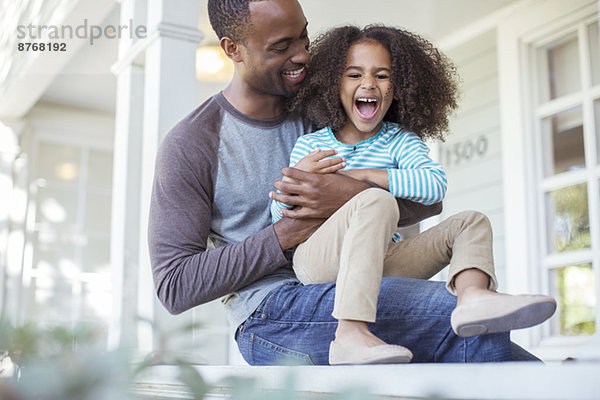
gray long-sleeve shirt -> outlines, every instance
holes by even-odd
[[[287,281],[295,280],[288,256],[281,250],[271,223],[268,194],[275,180],[281,177],[281,168],[287,165],[290,152],[296,141],[305,131],[301,121],[284,116],[273,120],[256,120],[241,114],[220,93],[209,99],[174,127],[161,144],[157,157],[150,212],[149,231],[149,245],[153,275],[158,297],[170,312],[179,313],[206,302],[227,295],[224,299],[230,321],[235,328],[252,313],[269,291]]]

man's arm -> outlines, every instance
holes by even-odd
[[[196,143],[183,137],[166,137],[157,157],[149,220],[148,240],[153,276],[158,297],[169,312],[176,314],[239,289],[270,273],[289,262],[282,251],[273,224],[240,242],[209,250],[207,244],[211,224],[215,159],[216,153],[210,149],[216,144],[209,142]],[[269,205],[265,194],[265,208]]]
[[[396,198],[400,213],[400,218],[398,224],[399,227],[408,226],[418,223],[429,217],[440,214],[443,208],[442,202],[434,203],[436,204],[427,205],[400,198]]]

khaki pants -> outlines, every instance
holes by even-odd
[[[468,211],[451,216],[439,224],[409,239],[395,243],[391,241],[399,217],[396,199],[386,190],[372,188],[359,193],[336,212],[305,242],[299,245],[293,259],[294,269],[299,280],[304,284],[326,283],[336,281],[335,305],[332,315],[337,319],[346,319],[375,322],[377,299],[382,277],[403,277],[428,279],[450,264],[447,289],[454,294],[453,278],[464,269],[477,268],[490,276],[490,290],[497,289],[497,280],[494,274],[491,225],[487,217],[478,212]]]

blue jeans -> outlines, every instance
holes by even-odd
[[[376,322],[369,325],[371,332],[388,343],[405,346],[413,352],[413,362],[419,363],[438,362],[492,362],[526,360],[533,361],[537,358],[511,342],[509,333],[500,333],[464,338],[456,336],[450,327],[450,316],[456,304],[456,298],[446,290],[444,282],[439,282],[407,278],[383,278],[378,299]],[[297,284],[282,285],[271,292],[251,316],[238,329],[236,336],[237,344],[244,359],[251,365],[269,365],[289,363],[328,365],[329,344],[334,338],[337,322],[332,316],[335,292],[335,283],[308,285]]]

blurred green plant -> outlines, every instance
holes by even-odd
[[[0,400],[131,400],[142,397],[135,394],[136,382],[143,381],[143,374],[154,366],[171,365],[177,369],[177,379],[186,387],[186,395],[195,400],[206,399],[211,392],[222,390],[206,383],[196,368],[179,353],[169,348],[169,343],[178,335],[184,334],[198,327],[198,324],[191,324],[166,331],[153,325],[153,329],[156,334],[155,351],[142,357],[127,349],[106,350],[100,334],[92,328],[80,326],[71,329],[62,327],[41,327],[31,323],[20,326],[16,326],[7,321],[0,321]],[[298,391],[293,370],[291,369],[278,390],[264,390],[258,380],[233,376],[222,383],[228,389],[228,398],[235,400],[295,400],[314,399],[314,395]],[[331,400],[364,400],[372,398],[366,390],[351,387],[340,393],[327,396]]]
[[[133,399],[132,388],[137,376],[153,366],[157,365],[170,364],[178,367],[180,381],[186,386],[193,399],[203,399],[210,388],[195,369],[180,357],[172,355],[167,346],[167,338],[176,336],[196,327],[196,325],[190,325],[167,331],[156,330],[158,334],[157,350],[141,359],[128,349],[106,350],[99,332],[90,327],[80,326],[71,329],[63,327],[40,327],[30,323],[20,326],[15,326],[7,321],[0,321],[0,400],[126,400]]]

